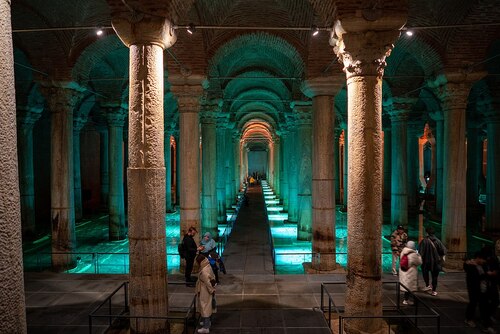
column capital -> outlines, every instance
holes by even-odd
[[[347,79],[358,76],[373,76],[382,77],[386,64],[385,60],[390,54],[400,34],[400,30],[378,31],[374,31],[365,31],[344,33],[340,34],[339,39],[334,49],[340,61],[344,66],[343,70],[346,74]]]
[[[221,131],[226,129],[229,123],[229,114],[222,112],[218,112],[217,115],[217,122],[216,127],[217,125],[217,130]]]
[[[16,116],[18,124],[19,124],[24,127],[31,127],[31,129],[34,125],[40,118],[43,111],[43,106],[17,106]]]
[[[84,94],[83,93],[85,89],[79,85],[73,82],[54,82],[50,83],[42,83],[40,89],[40,90],[45,97],[49,106],[51,113],[68,112],[72,112],[78,104],[82,98]]]
[[[110,105],[106,106],[103,106],[105,113],[106,120],[109,126],[114,127],[123,127],[126,119],[128,115],[127,111],[120,106],[118,105]]]
[[[345,78],[342,76],[329,76],[327,77],[318,77],[310,79],[303,81],[300,88],[303,94],[308,97],[311,98],[318,96],[335,96],[345,84]]]
[[[122,12],[113,16],[111,23],[113,28],[122,42],[128,47],[132,45],[157,45],[164,49],[171,47],[176,42],[177,38],[173,24],[167,19],[163,17],[150,15],[142,13],[138,13]]]
[[[312,123],[312,103],[308,101],[309,102],[299,101],[295,101],[290,104],[290,105],[293,110],[293,112],[295,120],[295,124],[300,125],[311,125]]]
[[[203,84],[206,81],[204,76],[193,75],[188,77],[176,76],[169,77],[168,79],[171,84],[171,92],[177,97],[178,107],[179,113],[190,112],[199,113],[200,107],[202,101],[204,89]]]
[[[437,122],[442,121],[444,121],[444,115],[442,110],[435,110],[437,111],[432,111],[427,114],[432,118],[430,119],[432,119]]]
[[[73,131],[74,133],[78,133],[84,127],[88,121],[88,115],[80,115],[78,116],[73,118]]]

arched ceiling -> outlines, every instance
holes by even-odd
[[[401,1],[327,0],[261,0],[257,1],[229,0],[173,0],[169,1],[141,0],[17,0],[12,2],[12,16],[17,102],[28,104],[41,99],[36,85],[42,81],[73,81],[86,88],[86,93],[95,95],[96,104],[119,100],[126,106],[128,91],[128,52],[110,28],[102,37],[96,36],[92,27],[110,27],[112,14],[134,12],[167,17],[178,26],[176,44],[165,52],[165,119],[175,123],[176,101],[169,91],[168,76],[190,71],[194,74],[206,76],[210,84],[206,94],[207,99],[223,99],[221,112],[229,114],[229,118],[242,133],[258,133],[258,125],[266,123],[270,134],[274,134],[285,125],[290,113],[290,101],[307,100],[300,90],[301,81],[323,75],[339,75],[341,67],[328,43],[328,33],[324,31],[314,38],[310,31],[301,29],[315,25],[327,28],[333,26],[334,20],[356,12],[382,13],[400,5]],[[486,70],[490,74],[470,92],[472,97],[483,96],[481,92],[488,91],[493,99],[499,97],[500,45],[500,24],[500,7],[497,0],[408,0],[408,28],[415,28],[413,36],[401,36],[387,62],[382,96],[387,103],[392,97],[418,97],[414,110],[420,119],[430,118],[425,114],[435,109],[432,95],[426,87],[426,81],[433,78],[445,69],[461,69]],[[343,89],[334,101],[338,120],[345,120],[346,97]],[[212,28],[198,29],[194,35],[188,35],[184,26],[191,22],[199,26],[212,26]],[[460,28],[442,28],[447,25],[467,25]],[[234,26],[251,28],[245,29],[226,29]],[[273,27],[277,29],[264,31],[263,27]],[[85,29],[66,29],[72,27],[82,27]]]

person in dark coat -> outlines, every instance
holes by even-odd
[[[185,270],[185,280],[186,284],[191,286],[197,280],[191,277],[192,272],[194,263],[198,249],[198,247],[193,237],[198,233],[195,227],[190,227],[187,232],[184,236],[183,241],[185,249],[185,259],[186,263]]]
[[[431,295],[436,296],[437,294],[438,275],[442,269],[442,260],[446,253],[446,248],[438,238],[434,235],[435,231],[432,227],[426,228],[427,236],[421,240],[418,248],[422,259],[422,274],[426,286],[423,291],[430,291]],[[429,273],[431,274],[432,280],[431,284],[429,284]]]

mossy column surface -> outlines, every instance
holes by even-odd
[[[216,135],[217,105],[204,105],[203,110],[200,116],[201,121],[202,151],[202,233],[206,232],[210,232],[214,238],[217,236],[217,229],[218,225],[217,220],[217,205],[216,182]]]
[[[335,186],[334,177],[335,173],[334,162],[334,125],[335,121],[334,106],[334,97],[345,82],[344,77],[326,77],[307,80],[302,86],[302,90],[305,95],[312,98],[312,171],[312,252],[321,256],[314,256],[312,265],[315,269],[327,271],[336,268],[335,245]]]
[[[381,113],[382,109],[382,79],[386,59],[399,35],[399,29],[404,23],[403,15],[399,17],[391,17],[388,22],[383,21],[375,23],[356,17],[348,17],[335,29],[339,38],[336,48],[337,53],[344,66],[347,79],[348,109],[348,197],[347,201],[348,229],[348,271],[346,279],[347,284],[345,310],[346,316],[373,316],[377,317],[382,315],[382,271],[381,262],[382,190],[383,173],[382,168],[383,150]],[[370,318],[348,320],[346,324],[346,333],[376,333],[387,332],[381,319]]]
[[[163,50],[173,45],[176,39],[172,25],[166,18],[144,15],[139,18],[124,14],[114,16],[112,20],[113,27],[124,44],[130,49],[129,120],[129,147],[127,176],[128,188],[128,210],[130,257],[129,290],[130,315],[134,317],[149,316],[166,316],[168,312],[165,216],[165,178],[164,155],[164,113],[163,109],[164,79]],[[131,333],[165,333],[167,325],[166,320],[137,319],[131,322]]]
[[[1,331],[5,333],[27,333],[25,306],[23,269],[21,223],[20,200],[17,158],[16,123],[16,111],[14,75],[14,66],[11,25],[11,12],[10,1],[0,0],[0,118],[0,219],[1,223],[0,242],[0,282],[0,317]]]

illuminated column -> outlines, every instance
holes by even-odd
[[[52,228],[52,266],[54,271],[63,271],[76,266],[76,256],[70,256],[61,253],[68,253],[76,251],[75,219],[74,210],[73,145],[73,111],[81,96],[80,92],[74,90],[74,84],[63,84],[66,88],[53,86],[41,88],[46,97],[51,113],[51,206]]]
[[[383,182],[383,201],[391,202],[392,184],[391,180],[392,170],[392,134],[391,129],[392,123],[386,122],[391,124],[383,125],[383,130],[384,134],[383,138],[384,142],[384,158],[383,173],[384,177]],[[392,218],[391,223],[392,225]]]
[[[167,213],[171,213],[175,211],[174,210],[172,200],[172,168],[171,145],[171,134],[172,130],[170,130],[165,132],[164,145],[164,152],[165,166],[166,174],[165,191],[166,189],[165,196],[165,208]]]
[[[274,159],[273,157],[274,163],[274,191],[275,195],[279,198],[281,197],[280,190],[280,158],[281,144],[279,136],[275,136],[274,141]]]
[[[108,127],[100,125],[98,127],[100,138],[100,178],[101,182],[100,187],[100,199],[101,209],[104,211],[108,211],[109,189],[109,163],[108,159],[109,141]]]
[[[130,315],[134,317],[149,316],[166,316],[168,312],[165,217],[165,180],[164,153],[164,75],[163,50],[173,45],[176,39],[173,27],[167,19],[159,16],[151,16],[144,14],[137,16],[123,14],[112,18],[112,24],[118,36],[130,50],[129,58],[130,66],[129,80],[128,163],[127,173],[128,191],[128,215],[130,259],[129,292]],[[132,333],[158,333],[166,330],[167,323],[163,320],[137,320],[130,323]]]
[[[109,155],[108,159],[109,163],[109,198],[108,202],[109,208],[109,240],[113,241],[125,239],[127,234],[126,226],[123,172],[124,165],[123,150],[123,127],[126,120],[126,110],[123,110],[119,105],[106,107],[106,115],[109,131]]]
[[[224,136],[225,144],[224,156],[225,166],[225,203],[226,209],[232,209],[231,206],[233,201],[232,196],[233,189],[232,184],[232,178],[233,180],[232,171],[232,165],[233,158],[232,156],[234,151],[232,149],[232,125],[227,125],[231,128],[226,128],[225,133],[225,138]]]
[[[480,133],[482,130],[482,123],[477,120],[467,120],[467,164],[467,184],[466,182],[467,195],[466,199],[467,207],[469,213],[474,213],[474,211],[479,209],[479,189],[480,179],[483,178],[482,172],[483,152],[483,146]]]
[[[312,252],[321,255],[313,258],[312,266],[318,270],[331,270],[336,268],[335,245],[335,211],[334,154],[335,150],[334,129],[335,116],[334,109],[334,97],[341,88],[346,80],[342,77],[323,77],[305,81],[301,88],[304,94],[312,99],[312,194]]]
[[[407,226],[408,220],[408,207],[407,170],[408,166],[407,153],[407,131],[408,111],[411,106],[400,99],[394,103],[393,109],[388,111],[391,119],[391,172],[391,220],[392,230],[399,225]]]
[[[282,144],[281,147],[281,164],[282,170],[281,168],[282,173],[280,174],[281,178],[281,196],[283,204],[283,211],[288,213],[289,197],[289,186],[290,164],[289,155],[290,157],[289,148],[289,133],[288,129],[284,129],[280,131]]]
[[[219,113],[217,116],[216,133],[216,160],[217,164],[216,171],[216,181],[217,203],[217,218],[219,225],[226,222],[226,195],[225,179],[226,175],[225,166],[225,158],[226,160],[225,151],[226,141],[225,136],[226,128],[228,120],[228,114]]]
[[[499,140],[500,134],[500,105],[497,101],[493,103],[491,108],[485,112],[485,119],[487,122],[487,164],[486,187],[486,229],[497,231],[500,227],[500,144]]]
[[[408,205],[410,207],[415,207],[418,205],[417,200],[417,195],[421,184],[419,176],[419,137],[422,135],[424,126],[421,122],[417,121],[408,122],[407,141],[407,183]],[[413,104],[415,102],[410,102]],[[411,105],[408,107],[411,108]]]
[[[234,203],[240,188],[239,186],[240,184],[239,179],[240,157],[240,148],[239,146],[240,142],[240,138],[239,131],[235,130],[234,130],[232,135],[233,143],[232,141],[233,155],[233,169],[232,167],[233,174],[232,172],[233,178],[233,203]]]
[[[27,333],[22,247],[22,234],[17,152],[16,127],[16,112],[14,66],[11,23],[11,0],[1,0],[0,5],[0,47],[2,51],[0,55],[0,94],[2,101],[0,105],[0,216],[1,227],[0,240],[1,247],[0,260],[0,294],[1,298],[0,305],[0,316],[1,332],[6,333]]]
[[[311,102],[293,102],[293,108],[296,116],[297,132],[297,138],[299,145],[296,145],[298,160],[298,215],[297,240],[312,240],[312,193],[311,189],[312,183],[312,143]]]
[[[437,85],[429,82],[429,87],[434,88],[442,103],[444,116],[444,141],[443,146],[446,148],[443,153],[443,191],[444,197],[442,219],[442,231],[441,238],[449,252],[446,263],[447,268],[461,268],[463,264],[462,254],[467,252],[466,213],[466,171],[467,167],[465,127],[467,99],[472,83],[480,78],[484,74],[470,73],[448,72],[446,76],[447,83],[443,85],[443,80],[436,80]]]
[[[44,107],[31,107],[17,108],[17,136],[19,163],[19,183],[21,210],[22,234],[29,239],[35,237],[36,230],[35,207],[34,173],[33,160],[33,129],[37,120],[39,119]]]
[[[346,16],[343,26],[336,26],[335,30],[339,38],[336,49],[343,64],[347,79],[348,109],[348,170],[349,168],[347,209],[348,223],[348,258],[346,283],[347,283],[345,310],[346,316],[382,316],[381,232],[382,220],[382,180],[383,176],[382,165],[382,80],[386,57],[390,54],[393,44],[399,36],[399,29],[406,20],[406,9],[397,9],[375,23],[366,21],[359,17]],[[346,333],[376,333],[387,332],[382,320],[367,321],[363,320],[347,320]],[[342,7],[339,14],[342,18]]]
[[[337,127],[334,131],[334,159],[333,163],[334,167],[334,175],[335,193],[335,197],[336,203],[340,201],[341,192],[340,194],[340,171],[341,169],[339,163],[340,165],[340,156],[339,149],[340,145],[339,141],[341,132],[341,129]]]
[[[200,116],[201,124],[202,148],[202,220],[202,232],[210,232],[212,236],[216,237],[218,233],[217,214],[216,177],[216,135],[217,105],[203,105],[203,111]]]
[[[175,141],[176,145],[175,146],[175,204],[179,206],[180,200],[180,152],[182,143],[179,142],[179,129],[176,129],[174,133],[173,134]]]
[[[443,155],[444,147],[444,117],[442,111],[437,111],[429,113],[430,117],[436,122],[436,131],[435,135],[436,143],[436,163],[435,188],[436,214],[442,213],[443,203],[443,161],[444,153]]]
[[[83,214],[82,199],[81,180],[80,147],[80,133],[82,129],[86,123],[88,119],[88,115],[81,115],[78,117],[74,117],[73,122],[73,148],[74,166],[73,164],[74,172],[74,197],[75,215],[75,219],[78,220],[82,218]]]
[[[286,120],[289,125],[290,133],[288,137],[288,150],[289,154],[288,157],[289,161],[287,165],[289,169],[289,195],[288,218],[288,223],[298,223],[298,171],[299,160],[298,156],[299,150],[296,144],[299,142],[297,138],[298,134],[295,121],[290,118]]]
[[[341,125],[344,131],[344,138],[343,136],[344,142],[343,151],[344,155],[343,164],[343,176],[342,174],[343,182],[343,197],[342,202],[347,210],[348,198],[348,160],[349,156],[348,147],[348,131],[347,122],[343,122]]]
[[[200,97],[202,96],[203,90],[201,84],[204,78],[200,76],[193,76],[185,79],[181,77],[177,78],[170,77],[169,80],[172,84],[172,91],[178,100],[179,118],[179,140],[181,148],[179,157],[180,189],[180,235],[182,236],[187,233],[189,227],[194,227],[198,230],[201,230],[200,219],[200,210],[199,153],[200,142],[199,125]]]

